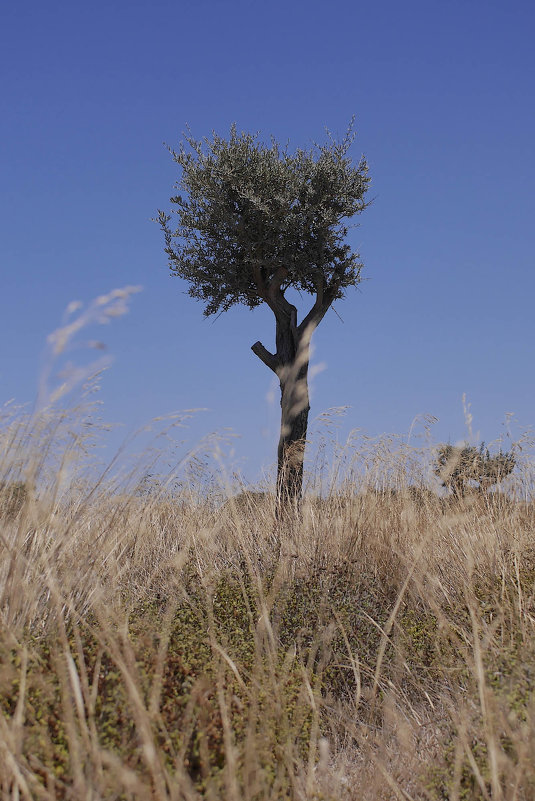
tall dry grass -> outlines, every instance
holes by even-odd
[[[413,488],[415,476],[394,491],[343,484],[343,492],[307,497],[301,518],[278,524],[271,495],[247,492],[221,503],[220,494],[168,491],[165,486],[119,487],[106,477],[92,481],[58,464],[55,483],[47,476],[42,454],[56,451],[42,436],[61,437],[62,424],[45,426],[41,438],[20,420],[4,429],[6,471],[0,493],[0,711],[0,779],[3,798],[306,799],[531,799],[535,791],[534,662],[534,504],[506,494],[470,497],[461,503]]]
[[[2,799],[230,799],[313,799],[320,801],[395,799],[482,799],[526,801],[535,798],[535,558],[533,472],[528,459],[519,463],[507,492],[450,500],[431,489],[428,446],[411,447],[393,440],[354,439],[330,462],[322,445],[310,474],[329,463],[332,470],[320,497],[311,482],[301,515],[278,523],[270,492],[232,492],[202,478],[202,459],[184,457],[180,470],[151,481],[144,479],[155,463],[154,451],[129,474],[89,470],[85,436],[92,430],[85,405],[60,414],[48,405],[29,415],[6,409],[0,430],[0,786]]]

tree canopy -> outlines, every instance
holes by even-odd
[[[351,126],[340,143],[331,137],[329,143],[291,153],[272,140],[268,146],[255,135],[238,131],[234,124],[227,140],[215,134],[198,142],[188,134],[177,150],[169,148],[174,160],[181,168],[181,176],[174,188],[180,192],[171,198],[174,208],[170,215],[160,210],[159,219],[165,235],[166,250],[172,272],[189,282],[189,294],[205,303],[205,316],[225,311],[235,304],[243,304],[252,309],[265,301],[272,307],[274,294],[290,287],[316,295],[315,316],[321,318],[333,300],[343,297],[345,288],[359,284],[362,266],[359,255],[345,242],[349,220],[366,208],[364,197],[369,184],[368,167],[364,157],[354,167],[347,153],[355,137]]]

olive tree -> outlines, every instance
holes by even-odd
[[[215,315],[241,303],[252,310],[265,302],[275,317],[275,352],[271,352],[259,341],[252,344],[252,352],[279,377],[282,409],[278,459],[277,499],[299,499],[302,491],[304,452],[309,411],[308,372],[311,336],[334,301],[343,298],[347,289],[360,283],[362,266],[359,255],[346,241],[350,219],[361,213],[367,205],[364,198],[370,182],[365,158],[353,165],[348,153],[354,139],[353,125],[340,142],[329,135],[328,143],[290,152],[272,139],[267,145],[256,135],[239,131],[233,124],[228,140],[217,135],[198,141],[186,134],[177,150],[169,149],[180,171],[170,213],[158,212],[171,272],[189,283],[189,294],[205,304],[204,315]],[[312,295],[310,309],[299,322],[297,308],[285,295],[290,288]]]

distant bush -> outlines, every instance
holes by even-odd
[[[498,484],[514,469],[516,461],[513,452],[491,454],[482,442],[479,447],[471,446],[466,444],[462,446],[453,446],[449,444],[441,444],[438,449],[435,473],[441,480],[443,486],[449,489],[458,497],[463,497],[468,489],[475,484],[478,491],[485,492],[493,486]]]

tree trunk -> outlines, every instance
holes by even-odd
[[[292,413],[291,409],[295,404],[290,390],[281,386],[281,405],[282,409],[281,420],[281,429],[278,448],[277,499],[278,506],[298,505],[301,499],[303,483],[303,468],[306,440],[309,408],[308,404],[297,413]]]
[[[277,353],[281,366],[278,371],[281,391],[281,426],[278,451],[277,494],[277,507],[280,511],[293,505],[298,506],[302,496],[303,476],[303,467],[309,412],[308,375],[310,335],[297,335],[295,326],[277,321]]]
[[[281,286],[289,272],[280,267],[267,285],[264,281],[261,270],[258,266],[252,270],[260,296],[273,311],[276,321],[276,353],[272,354],[259,341],[252,344],[252,351],[279,377],[281,392],[281,427],[278,450],[277,493],[277,515],[283,517],[285,511],[293,506],[298,507],[302,496],[303,478],[303,467],[309,412],[308,374],[311,337],[335,298],[340,286],[335,280],[328,286],[322,273],[317,276],[317,289],[315,303],[301,323],[297,325],[297,308],[287,301]]]

